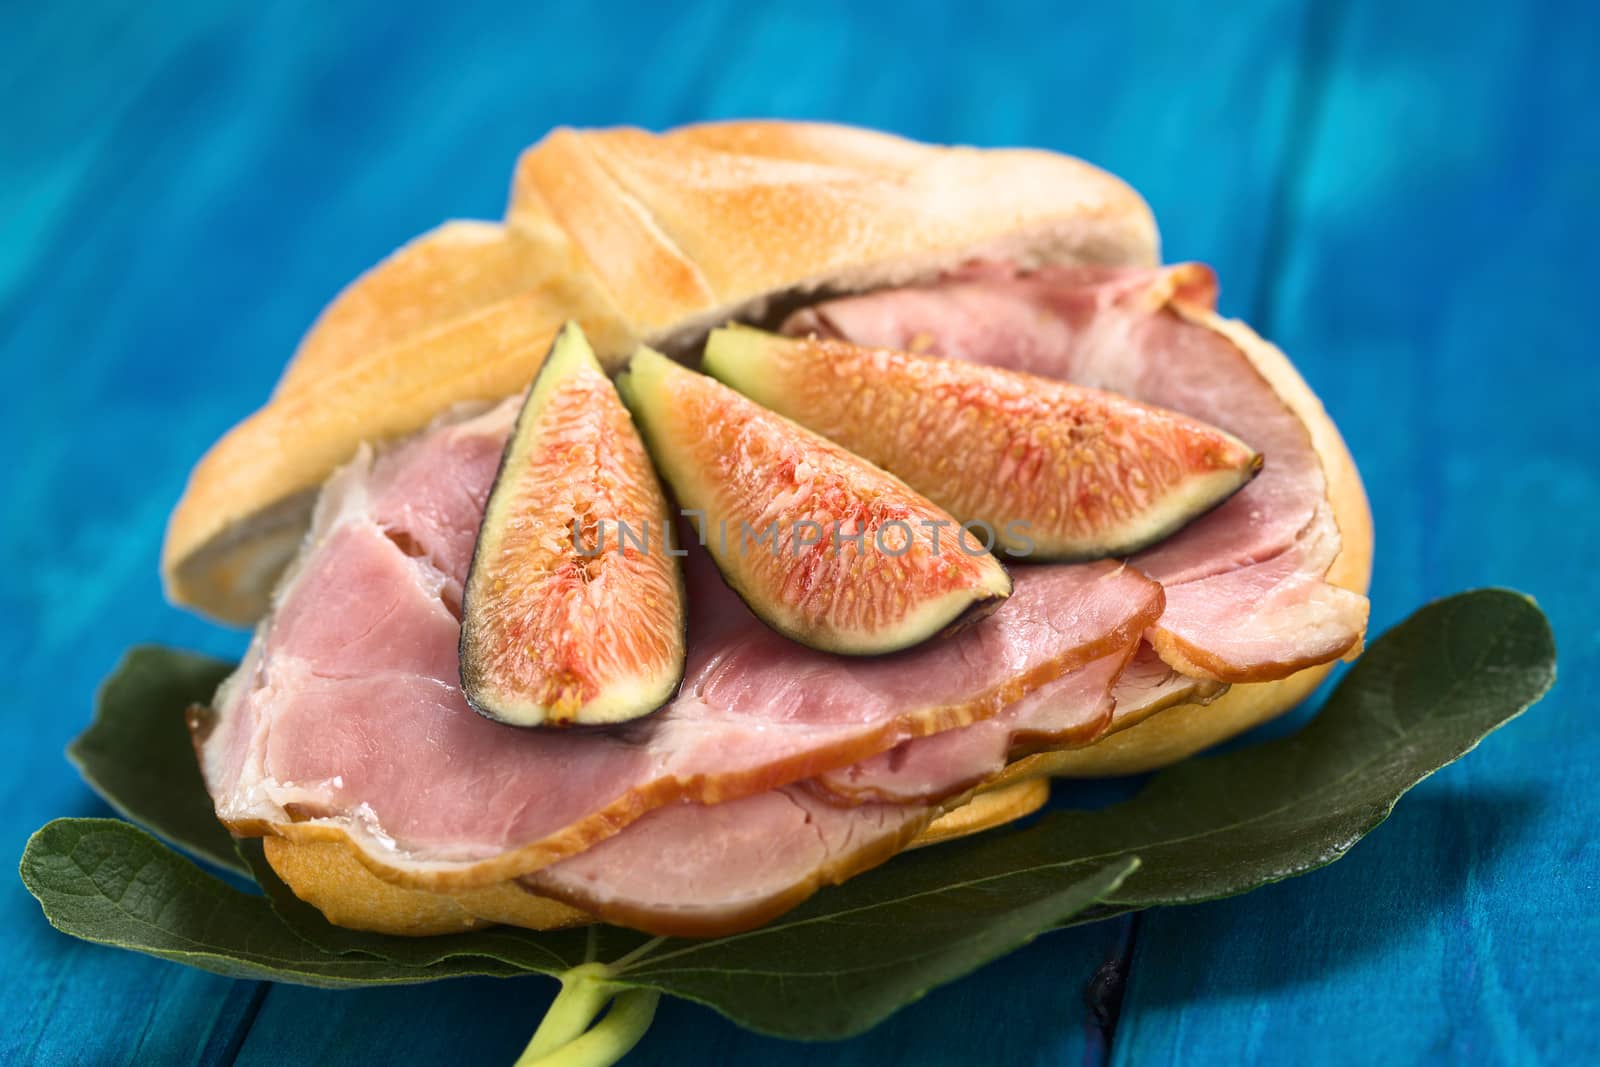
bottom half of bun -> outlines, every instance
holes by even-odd
[[[524,890],[514,881],[458,892],[424,890],[399,886],[381,879],[359,861],[349,844],[338,840],[294,841],[278,836],[265,837],[265,857],[281,879],[301,899],[319,909],[330,922],[343,927],[407,936],[427,936],[453,933],[499,924],[546,931],[590,923],[595,919],[577,908]],[[911,843],[912,848],[940,843],[999,826],[1037,811],[1049,797],[1048,781],[1042,777],[1008,774],[929,824]]]

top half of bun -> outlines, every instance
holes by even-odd
[[[927,146],[884,134],[830,125],[765,121],[700,125],[660,135],[632,129],[555,131],[521,156],[505,223],[451,222],[414,240],[347,287],[314,323],[267,404],[220,439],[196,467],[168,526],[162,568],[169,597],[222,620],[246,623],[265,613],[271,587],[300,542],[316,489],[362,442],[412,433],[455,404],[504,397],[526,386],[563,321],[578,319],[604,362],[615,368],[640,341],[677,352],[692,348],[708,329],[732,317],[763,321],[812,296],[873,289],[925,279],[973,257],[1003,258],[1028,266],[1048,263],[1155,264],[1156,226],[1143,200],[1119,179],[1078,160],[1045,151]]]

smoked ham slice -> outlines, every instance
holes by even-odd
[[[987,720],[959,729],[917,739],[851,767],[779,789],[717,805],[674,805],[651,812],[621,832],[578,855],[522,878],[523,884],[538,893],[564,901],[602,919],[655,933],[689,937],[723,934],[757,926],[799,903],[821,886],[838,883],[895,855],[940,812],[939,801],[955,800],[1033,746],[1059,747],[1096,737],[1112,720],[1112,688],[1139,644],[1136,638],[1126,647],[1080,667]]]
[[[886,860],[905,847],[939,812],[936,807],[888,803],[843,807],[833,806],[801,785],[790,786],[712,806],[676,805],[653,810],[627,829],[572,858],[520,879],[529,890],[566,902],[598,918],[653,933],[680,936],[717,936],[758,926],[801,902],[823,885],[837,883]]]
[[[818,776],[808,784],[817,792],[838,802],[930,803],[955,795],[999,774],[1012,761],[1038,750],[1081,746],[1100,736],[1113,722],[1113,687],[1138,645],[1136,641],[1037,690],[988,719],[965,728],[907,741],[870,759]]]
[[[987,720],[961,730],[907,741],[871,759],[819,776],[805,784],[834,803],[932,803],[995,777],[1013,762],[1039,751],[1066,749],[1091,744],[1110,731],[1124,729],[1176,703],[1209,701],[1227,688],[1213,681],[1191,677],[1174,670],[1146,642],[1110,654],[1041,688]]]
[[[1148,643],[1141,643],[1136,653],[1118,678],[1112,693],[1113,703],[1112,721],[1107,733],[1128,728],[1162,710],[1183,703],[1208,703],[1227,690],[1227,686],[1212,680],[1192,677],[1175,670],[1160,657]]]
[[[657,810],[585,852],[524,877],[521,883],[537,893],[564,901],[602,919],[655,933],[689,937],[724,934],[760,925],[803,900],[821,886],[837,883],[894,855],[939,813],[939,801],[953,802],[1027,752],[1089,743],[1112,725],[1116,704],[1130,723],[1167,705],[1218,689],[1177,674],[1138,639],[1067,674],[987,719],[964,728],[914,739],[860,763],[772,791],[717,805],[674,805]]]
[[[838,299],[792,314],[782,329],[793,336],[814,333],[858,343],[942,355],[1107,389],[1206,421],[1234,433],[1266,457],[1262,473],[1220,507],[1130,561],[1168,589],[1165,613],[1150,635],[1152,645],[1177,671],[1229,683],[1278,679],[1357,650],[1366,623],[1367,600],[1322,580],[1340,550],[1339,533],[1327,501],[1327,482],[1307,428],[1231,338],[1185,308],[1210,309],[1216,285],[1208,268],[1191,265],[1144,271],[1052,268],[1023,274],[999,265],[980,265],[927,285]]]
[[[525,875],[596,845],[651,810],[686,801],[708,806],[762,793],[873,757],[907,740],[977,723],[1081,666],[1132,647],[1160,613],[1160,588],[1137,571],[1114,564],[1019,568],[1013,596],[990,617],[952,637],[892,657],[856,660],[805,650],[760,625],[722,584],[698,549],[689,557],[690,657],[681,695],[660,712],[625,728],[596,732],[534,732],[494,723],[471,712],[459,692],[456,609],[472,539],[515,408],[509,403],[478,417],[448,425],[380,454],[364,453],[331,480],[319,503],[311,537],[239,671],[224,686],[202,744],[202,766],[220,818],[239,831],[347,837],[391,879],[428,887],[468,887]]]

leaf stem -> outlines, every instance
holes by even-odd
[[[516,1062],[515,1067],[528,1067],[578,1038],[601,1011],[614,994],[615,988],[606,981],[609,969],[599,964],[584,964],[569,970],[560,976],[561,988],[524,1051]]]
[[[640,945],[614,961],[609,966],[610,971],[615,974],[621,972],[651,953],[659,946],[669,940],[664,936],[658,936]]]
[[[532,1060],[518,1060],[518,1067],[608,1067],[618,1061],[638,1043],[652,1022],[660,994],[655,990],[635,989],[621,994],[598,1025],[550,1053]]]

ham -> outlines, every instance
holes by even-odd
[[[675,805],[653,811],[616,835],[578,855],[520,879],[529,890],[564,901],[606,921],[672,937],[721,935],[759,926],[802,901],[822,886],[838,883],[896,854],[939,813],[937,802],[959,796],[1035,748],[1058,748],[1100,737],[1110,725],[1127,726],[1178,702],[1210,698],[1223,687],[1175,673],[1147,644],[1136,642],[1067,674],[987,720],[965,728],[905,742],[889,752],[802,783],[713,806]]]
[[[515,407],[509,403],[481,416],[444,427],[382,454],[365,453],[331,480],[320,501],[310,540],[239,672],[223,688],[201,753],[205,776],[222,820],[247,833],[291,821],[347,835],[374,862],[419,885],[467,885],[525,875],[590,848],[653,809],[688,801],[710,806],[769,791],[876,756],[907,740],[978,723],[1069,672],[1134,644],[1160,613],[1160,588],[1138,572],[1112,563],[1018,568],[1014,593],[994,615],[952,637],[889,658],[851,659],[805,650],[760,625],[717,578],[703,552],[687,559],[691,608],[689,660],[681,695],[660,712],[625,728],[602,731],[525,731],[488,721],[469,711],[458,686],[456,607],[470,544]]]
[[[716,936],[760,925],[810,896],[818,887],[839,882],[896,854],[940,812],[939,802],[958,798],[1030,751],[1085,743],[1101,735],[1113,720],[1113,686],[1132,720],[1193,695],[1198,682],[1176,674],[1140,642],[1135,641],[1050,683],[989,719],[965,728],[905,742],[891,751],[804,782],[714,806],[676,805],[659,809],[589,850],[520,879],[528,889],[566,902],[609,922],[672,936]]]
[[[1327,501],[1327,481],[1307,429],[1233,340],[1184,308],[1209,308],[1215,299],[1216,283],[1208,268],[1192,265],[1145,271],[1052,268],[1025,274],[992,264],[976,266],[929,285],[843,298],[794,313],[782,327],[789,334],[815,333],[858,343],[933,353],[1103,388],[1207,421],[1237,435],[1266,456],[1262,474],[1223,505],[1130,561],[1167,588],[1167,608],[1149,640],[1174,669],[1226,683],[1276,679],[1356,650],[1365,627],[1366,599],[1322,581],[1339,550],[1339,534]],[[1263,595],[1257,610],[1241,610]]]
[[[896,854],[940,812],[939,802],[956,800],[1028,752],[1087,743],[1102,735],[1116,718],[1124,726],[1175,703],[1215,693],[1220,687],[1179,675],[1137,639],[1047,685],[986,720],[967,727],[909,741],[866,761],[775,790],[713,806],[676,805],[658,809],[589,850],[520,879],[529,890],[567,902],[603,920],[676,937],[721,935],[757,926],[789,909],[823,886],[840,882]]]
[[[1140,642],[1135,641],[1034,692],[988,719],[960,730],[907,741],[880,755],[812,779],[808,785],[826,799],[844,803],[933,803],[969,789],[999,774],[1012,761],[1036,751],[1074,747],[1098,739],[1113,722],[1113,687]]]
[[[1112,693],[1113,705],[1112,721],[1107,733],[1125,729],[1167,708],[1188,702],[1207,703],[1226,692],[1227,686],[1209,679],[1195,678],[1175,670],[1147,643],[1141,643],[1136,653],[1117,679]]]
[[[835,807],[798,784],[713,806],[677,805],[654,810],[626,830],[574,857],[519,879],[527,889],[568,903],[606,921],[654,933],[677,936],[718,936],[759,926],[809,897],[817,888],[842,881],[895,855],[937,815],[937,807],[888,803]]]
[[[804,784],[814,792],[837,804],[884,803],[935,803],[993,778],[1013,762],[1034,753],[1089,745],[1114,730],[1124,729],[1168,707],[1187,702],[1209,702],[1228,687],[1214,681],[1190,676],[1172,669],[1150,645],[1142,641],[1104,657],[1034,692],[991,718],[961,730],[910,740],[866,761],[818,776]]]

